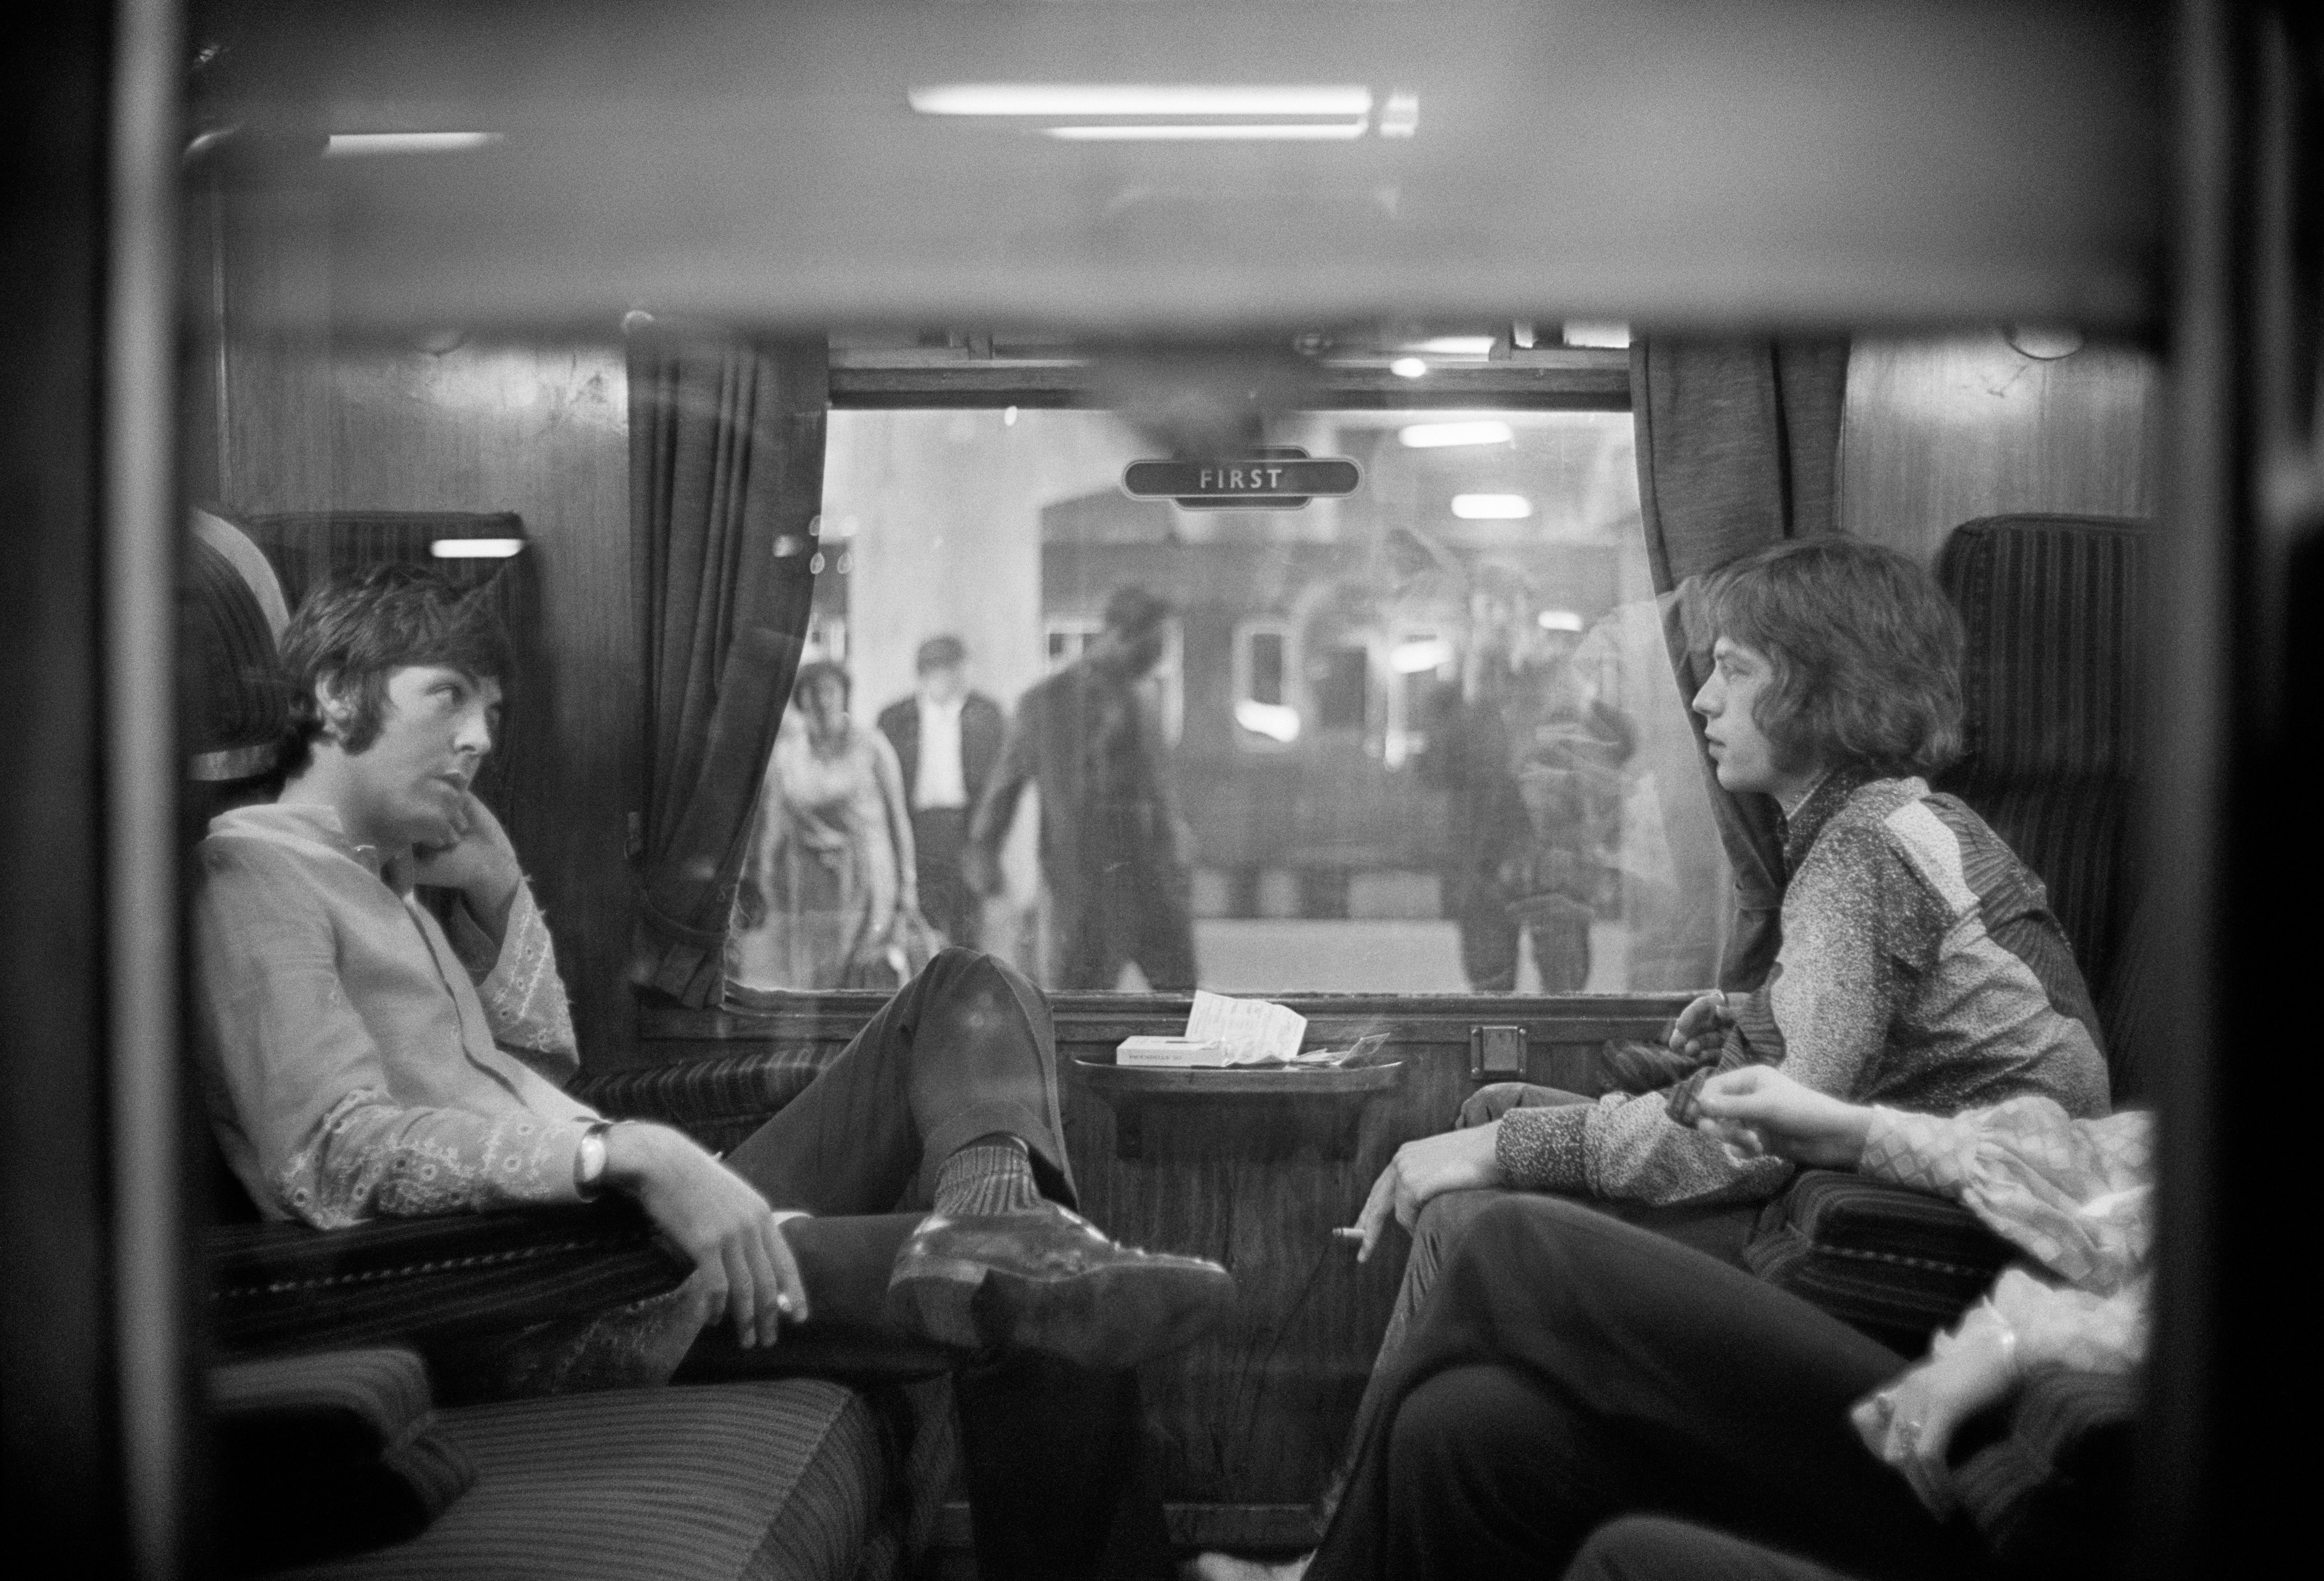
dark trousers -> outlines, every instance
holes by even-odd
[[[963,864],[970,817],[966,808],[917,809],[911,815],[915,840],[917,884],[922,916],[953,944],[973,948],[980,943],[982,902],[968,884]]]
[[[1052,877],[1051,889],[1056,899],[1056,985],[1063,989],[1113,990],[1125,964],[1136,963],[1150,988],[1159,991],[1192,990],[1196,985],[1196,964],[1189,903],[1189,876],[1156,846],[1119,843],[1097,846],[1083,872],[1063,885]]]
[[[1851,1581],[1845,1576],[1822,1565],[1688,1522],[1656,1517],[1625,1517],[1594,1532],[1564,1574],[1564,1581]]]
[[[1076,1198],[1064,1142],[1051,1015],[1041,992],[1001,962],[964,949],[947,949],[893,997],[816,1080],[725,1159],[778,1208],[802,1208],[817,1216],[786,1222],[783,1231],[803,1272],[811,1316],[770,1351],[741,1351],[725,1326],[705,1331],[679,1376],[693,1379],[805,1372],[897,1377],[952,1368],[980,1574],[987,1577],[1164,1576],[1169,1573],[1167,1545],[1135,1372],[1097,1373],[1035,1354],[965,1364],[897,1326],[888,1315],[887,1283],[897,1252],[927,1212],[943,1160],[963,1144],[996,1131],[1024,1139],[1044,1195],[1070,1206]]]
[[[1868,1577],[1960,1576],[1978,1569],[1978,1548],[1963,1530],[1933,1521],[1900,1477],[1862,1448],[1847,1417],[1851,1403],[1903,1370],[1904,1359],[1804,1302],[1671,1240],[1554,1197],[1507,1197],[1484,1207],[1452,1254],[1425,1308],[1360,1410],[1354,1468],[1306,1581],[1366,1576],[1473,1578],[1558,1574],[1597,1525],[1628,1513],[1661,1512],[1695,1521]]]
[[[1510,910],[1510,898],[1490,882],[1478,880],[1470,885],[1456,917],[1463,973],[1474,993],[1514,992],[1518,978],[1520,931],[1530,933],[1543,993],[1579,993],[1588,979],[1591,959],[1590,918],[1580,906],[1553,906],[1519,913]]]

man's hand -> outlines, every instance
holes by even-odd
[[[413,883],[463,892],[470,913],[496,942],[504,937],[508,917],[523,875],[511,840],[490,809],[472,792],[466,792],[442,842],[415,847],[410,875]]]
[[[1941,1520],[1950,1514],[1955,1502],[1947,1452],[1960,1425],[2008,1396],[2020,1381],[2009,1349],[1997,1326],[1973,1321],[1945,1354],[1923,1362],[1853,1407],[1849,1417],[1867,1447],[1878,1458],[1898,1469],[1931,1513]]]
[[[1368,1261],[1390,1216],[1409,1233],[1422,1207],[1433,1197],[1447,1191],[1501,1185],[1504,1179],[1495,1155],[1499,1120],[1493,1123],[1412,1141],[1401,1146],[1374,1185],[1354,1228],[1361,1234],[1358,1262]]]
[[[613,1126],[606,1134],[605,1183],[635,1196],[655,1224],[696,1266],[688,1286],[702,1299],[709,1322],[724,1312],[733,1323],[737,1342],[743,1346],[776,1344],[782,1318],[802,1323],[809,1316],[803,1278],[779,1228],[779,1218],[754,1188],[678,1133],[658,1125],[632,1123]]]
[[[1714,990],[1698,996],[1677,1017],[1667,1038],[1668,1048],[1674,1053],[1699,1064],[1717,1055],[1735,1018],[1723,991]]]
[[[1769,1154],[1813,1167],[1853,1168],[1860,1160],[1871,1117],[1870,1110],[1813,1090],[1773,1067],[1755,1064],[1712,1077],[1704,1082],[1696,1099],[1700,1129],[1749,1158]]]

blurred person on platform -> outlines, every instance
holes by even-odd
[[[908,798],[921,914],[951,942],[973,948],[979,943],[982,901],[967,883],[963,863],[971,816],[991,778],[1007,726],[1002,710],[993,699],[968,687],[965,646],[957,636],[945,633],[926,640],[917,652],[917,690],[881,711],[878,727],[893,748]]]
[[[1054,987],[1112,990],[1125,964],[1135,963],[1153,990],[1191,990],[1197,975],[1189,902],[1192,838],[1169,791],[1157,724],[1140,685],[1165,656],[1170,606],[1153,592],[1134,585],[1117,588],[1105,604],[1102,631],[1078,660],[1029,689],[1020,699],[993,774],[972,820],[965,865],[972,884],[984,894],[1001,891],[999,855],[1027,784],[1038,785],[1040,809],[1040,865],[1053,907]]]
[[[918,916],[914,839],[897,756],[883,735],[857,726],[849,717],[850,680],[839,664],[819,660],[802,664],[767,771],[740,885],[728,952],[728,979],[743,987],[809,989],[895,988],[910,974],[899,948],[899,923],[908,927]]]

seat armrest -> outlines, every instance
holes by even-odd
[[[592,1204],[495,1213],[373,1221],[342,1229],[319,1230],[296,1223],[218,1225],[205,1232],[202,1245],[215,1336],[221,1354],[231,1356],[405,1342],[421,1346],[512,1332],[530,1325],[648,1298],[678,1287],[688,1266],[657,1240],[644,1213],[627,1198],[612,1197]]]
[[[2134,1376],[2081,1372],[2045,1372],[2032,1376],[2009,1410],[2006,1433],[1970,1455],[1954,1469],[1954,1489],[1989,1547],[2014,1574],[2064,1578],[2120,1574],[2119,1538],[2125,1528],[2139,1401]]]
[[[568,1086],[571,1095],[615,1118],[650,1120],[676,1126],[714,1151],[724,1152],[798,1096],[835,1056],[814,1049],[761,1049],[742,1055],[674,1062],[644,1069],[581,1076]]]
[[[1933,1332],[1951,1323],[1989,1287],[2017,1253],[1969,1210],[1945,1198],[1840,1170],[1804,1170],[1787,1191],[1769,1205],[1744,1253],[1752,1271],[1908,1354],[1919,1354]]]

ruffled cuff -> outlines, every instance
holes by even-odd
[[[2023,1368],[2051,1367],[2109,1373],[2130,1373],[2143,1361],[2148,1346],[2150,1281],[2142,1277],[2109,1296],[2049,1283],[2020,1269],[2006,1270],[1987,1299],[1970,1315],[1987,1314],[2015,1334],[2018,1363]]]
[[[1511,1109],[1499,1120],[1495,1146],[1496,1161],[1507,1185],[1519,1189],[1579,1191],[1585,1188],[1584,1139],[1586,1121],[1595,1106],[1585,1103]]]
[[[1962,1127],[1952,1119],[1874,1106],[1858,1170],[1860,1174],[1956,1200],[1963,1196],[1970,1151],[1962,1134]]]
[[[523,1053],[551,1079],[568,1077],[579,1068],[576,1039],[550,936],[529,885],[520,883],[496,959],[476,985],[496,1042]]]

